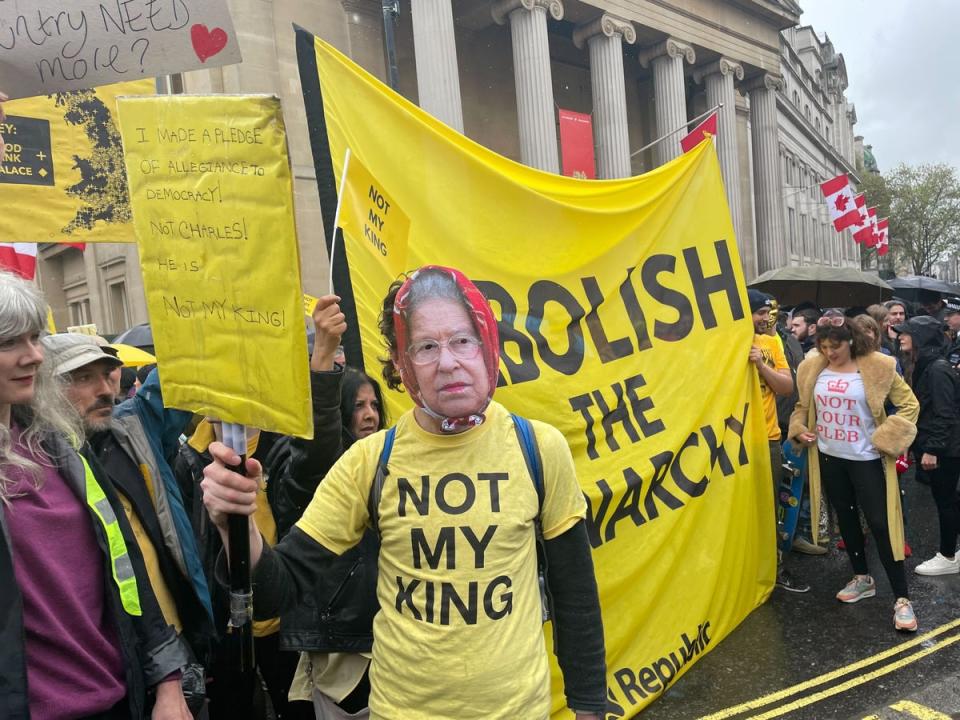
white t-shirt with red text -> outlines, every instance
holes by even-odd
[[[815,390],[818,447],[821,453],[840,458],[857,461],[879,460],[880,455],[870,440],[876,427],[867,402],[862,378],[859,373],[839,373],[824,369],[818,377]]]

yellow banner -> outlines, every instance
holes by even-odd
[[[8,241],[66,243],[111,242],[133,243],[134,238],[120,136],[116,123],[116,98],[120,95],[155,95],[155,81],[149,79],[92,89],[14,101],[3,104],[7,117],[0,127],[8,146],[0,166],[0,189],[4,202],[4,212],[0,214],[0,237]]]
[[[266,96],[165,96],[154,98],[120,98],[119,110],[135,227],[157,357],[162,370],[165,402],[171,406],[274,432],[312,438],[312,417],[298,245],[294,222],[292,186],[280,100]]]
[[[464,270],[486,294],[498,315],[503,356],[497,399],[513,411],[557,425],[569,441],[590,510],[588,522],[602,601],[608,664],[609,718],[631,717],[658,697],[769,595],[775,575],[775,533],[768,449],[756,371],[747,363],[753,330],[741,268],[715,150],[710,142],[647,175],[616,181],[584,181],[541,172],[498,155],[454,131],[393,92],[319,39],[315,51],[333,176],[339,179],[346,147],[410,221],[407,267],[437,262]],[[367,251],[362,237],[348,235],[345,241],[366,369],[375,375],[383,352],[375,321],[393,274]],[[554,707],[557,717],[566,717],[559,671],[554,669]],[[387,393],[392,418],[410,405],[406,395]]]

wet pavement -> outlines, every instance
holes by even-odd
[[[912,475],[903,482],[907,493],[907,536],[914,553],[907,561],[908,582],[920,625],[917,634],[900,634],[893,629],[893,595],[873,546],[867,545],[868,562],[877,582],[878,596],[850,605],[838,603],[834,595],[852,576],[848,558],[831,543],[830,554],[820,557],[791,554],[785,562],[794,575],[812,586],[808,594],[795,594],[776,589],[768,602],[760,607],[640,716],[645,720],[670,720],[766,718],[841,720],[916,718],[923,720],[949,720],[953,714],[960,718],[960,575],[920,577],[912,569],[937,551],[936,511],[928,488],[914,481]]]

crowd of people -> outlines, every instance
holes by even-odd
[[[379,381],[345,364],[339,342],[347,326],[335,295],[319,299],[310,361],[314,438],[307,440],[248,430],[245,474],[234,472],[240,459],[224,442],[221,420],[165,408],[158,368],[140,374],[132,394],[121,388],[122,364],[111,346],[91,335],[45,333],[47,305],[34,284],[0,272],[0,571],[12,592],[2,594],[0,718],[115,718],[263,718],[268,704],[273,718],[428,718],[549,717],[551,705],[550,675],[542,624],[550,617],[568,705],[580,720],[601,718],[606,704],[606,667],[600,605],[584,521],[586,510],[567,443],[556,428],[512,414],[492,398],[499,370],[498,326],[487,301],[469,280],[456,270],[430,266],[393,285],[384,301],[381,328],[386,348],[382,381],[409,394],[417,406],[388,425]],[[226,578],[227,516],[248,515],[254,590],[256,672],[241,670]]]
[[[268,704],[277,719],[547,717],[550,713],[550,678],[541,624],[550,617],[568,705],[580,720],[602,717],[607,697],[602,618],[584,521],[586,509],[567,442],[556,428],[513,414],[493,399],[499,370],[498,324],[486,299],[464,275],[450,268],[426,266],[390,286],[379,321],[385,349],[381,381],[410,395],[416,407],[390,423],[378,380],[346,364],[340,345],[347,323],[336,296],[321,297],[316,306],[310,362],[314,436],[310,441],[248,429],[245,464],[224,442],[222,421],[164,407],[158,368],[147,368],[125,382],[117,351],[93,335],[44,333],[48,307],[35,285],[0,273],[0,566],[9,589],[2,596],[0,716],[12,718],[260,718]],[[918,630],[904,560],[910,554],[900,478],[910,467],[932,491],[941,532],[938,553],[913,568],[920,576],[958,573],[960,442],[960,297],[933,300],[914,310],[900,300],[860,309],[780,308],[771,295],[749,290],[755,334],[748,356],[759,378],[769,443],[774,506],[780,508],[784,440],[807,450],[804,511],[790,550],[820,556],[837,530],[854,575],[835,597],[851,604],[878,594],[864,553],[868,532],[893,594],[896,630]],[[228,516],[248,516],[254,594],[256,671],[241,670],[227,584]],[[778,549],[776,586],[794,593],[810,589],[790,574]]]
[[[915,473],[916,480],[930,487],[937,511],[940,539],[938,553],[914,567],[915,574],[931,576],[960,573],[956,549],[960,525],[960,504],[957,493],[960,465],[960,298],[922,291],[915,307],[900,298],[867,307],[821,309],[808,302],[779,313],[775,297],[752,288],[748,293],[756,334],[749,356],[759,374],[768,429],[776,511],[780,520],[781,484],[784,480],[781,441],[806,449],[804,509],[790,549],[810,555],[826,555],[830,533],[839,534],[838,547],[847,553],[854,577],[835,595],[840,602],[853,603],[876,595],[878,587],[867,565],[865,530],[872,538],[894,597],[894,627],[911,633],[918,629],[917,614],[911,602],[904,560],[912,554],[906,528],[902,483],[904,474]],[[777,586],[793,593],[811,589],[783,567],[782,555],[778,552]],[[782,526],[776,540],[784,538]]]

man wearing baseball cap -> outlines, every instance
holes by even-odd
[[[157,373],[153,372],[137,396],[117,406],[115,376],[123,363],[92,336],[67,333],[47,336],[43,340],[49,362],[64,385],[64,393],[82,421],[86,438],[80,454],[103,469],[117,493],[143,554],[150,582],[167,623],[172,625],[193,652],[194,660],[205,660],[214,633],[209,595],[194,536],[174,476],[165,458],[164,447],[176,448],[175,441],[192,416],[188,413],[164,409]],[[202,668],[190,667],[184,673],[185,696],[192,708],[203,704],[202,690],[188,683],[202,683]]]
[[[748,296],[755,332],[753,343],[748,356],[749,360],[756,368],[760,381],[763,407],[767,428],[775,509],[779,492],[779,475],[782,465],[782,456],[780,444],[781,434],[777,413],[776,396],[791,394],[794,386],[790,368],[778,337],[766,334],[773,302],[772,296],[755,289],[748,289]],[[808,592],[810,587],[794,580],[782,566],[782,554],[778,549],[777,586],[792,592]],[[775,536],[772,541],[778,542]]]
[[[947,359],[954,368],[960,370],[960,297],[954,296],[944,298],[943,319],[953,341],[946,355]]]

